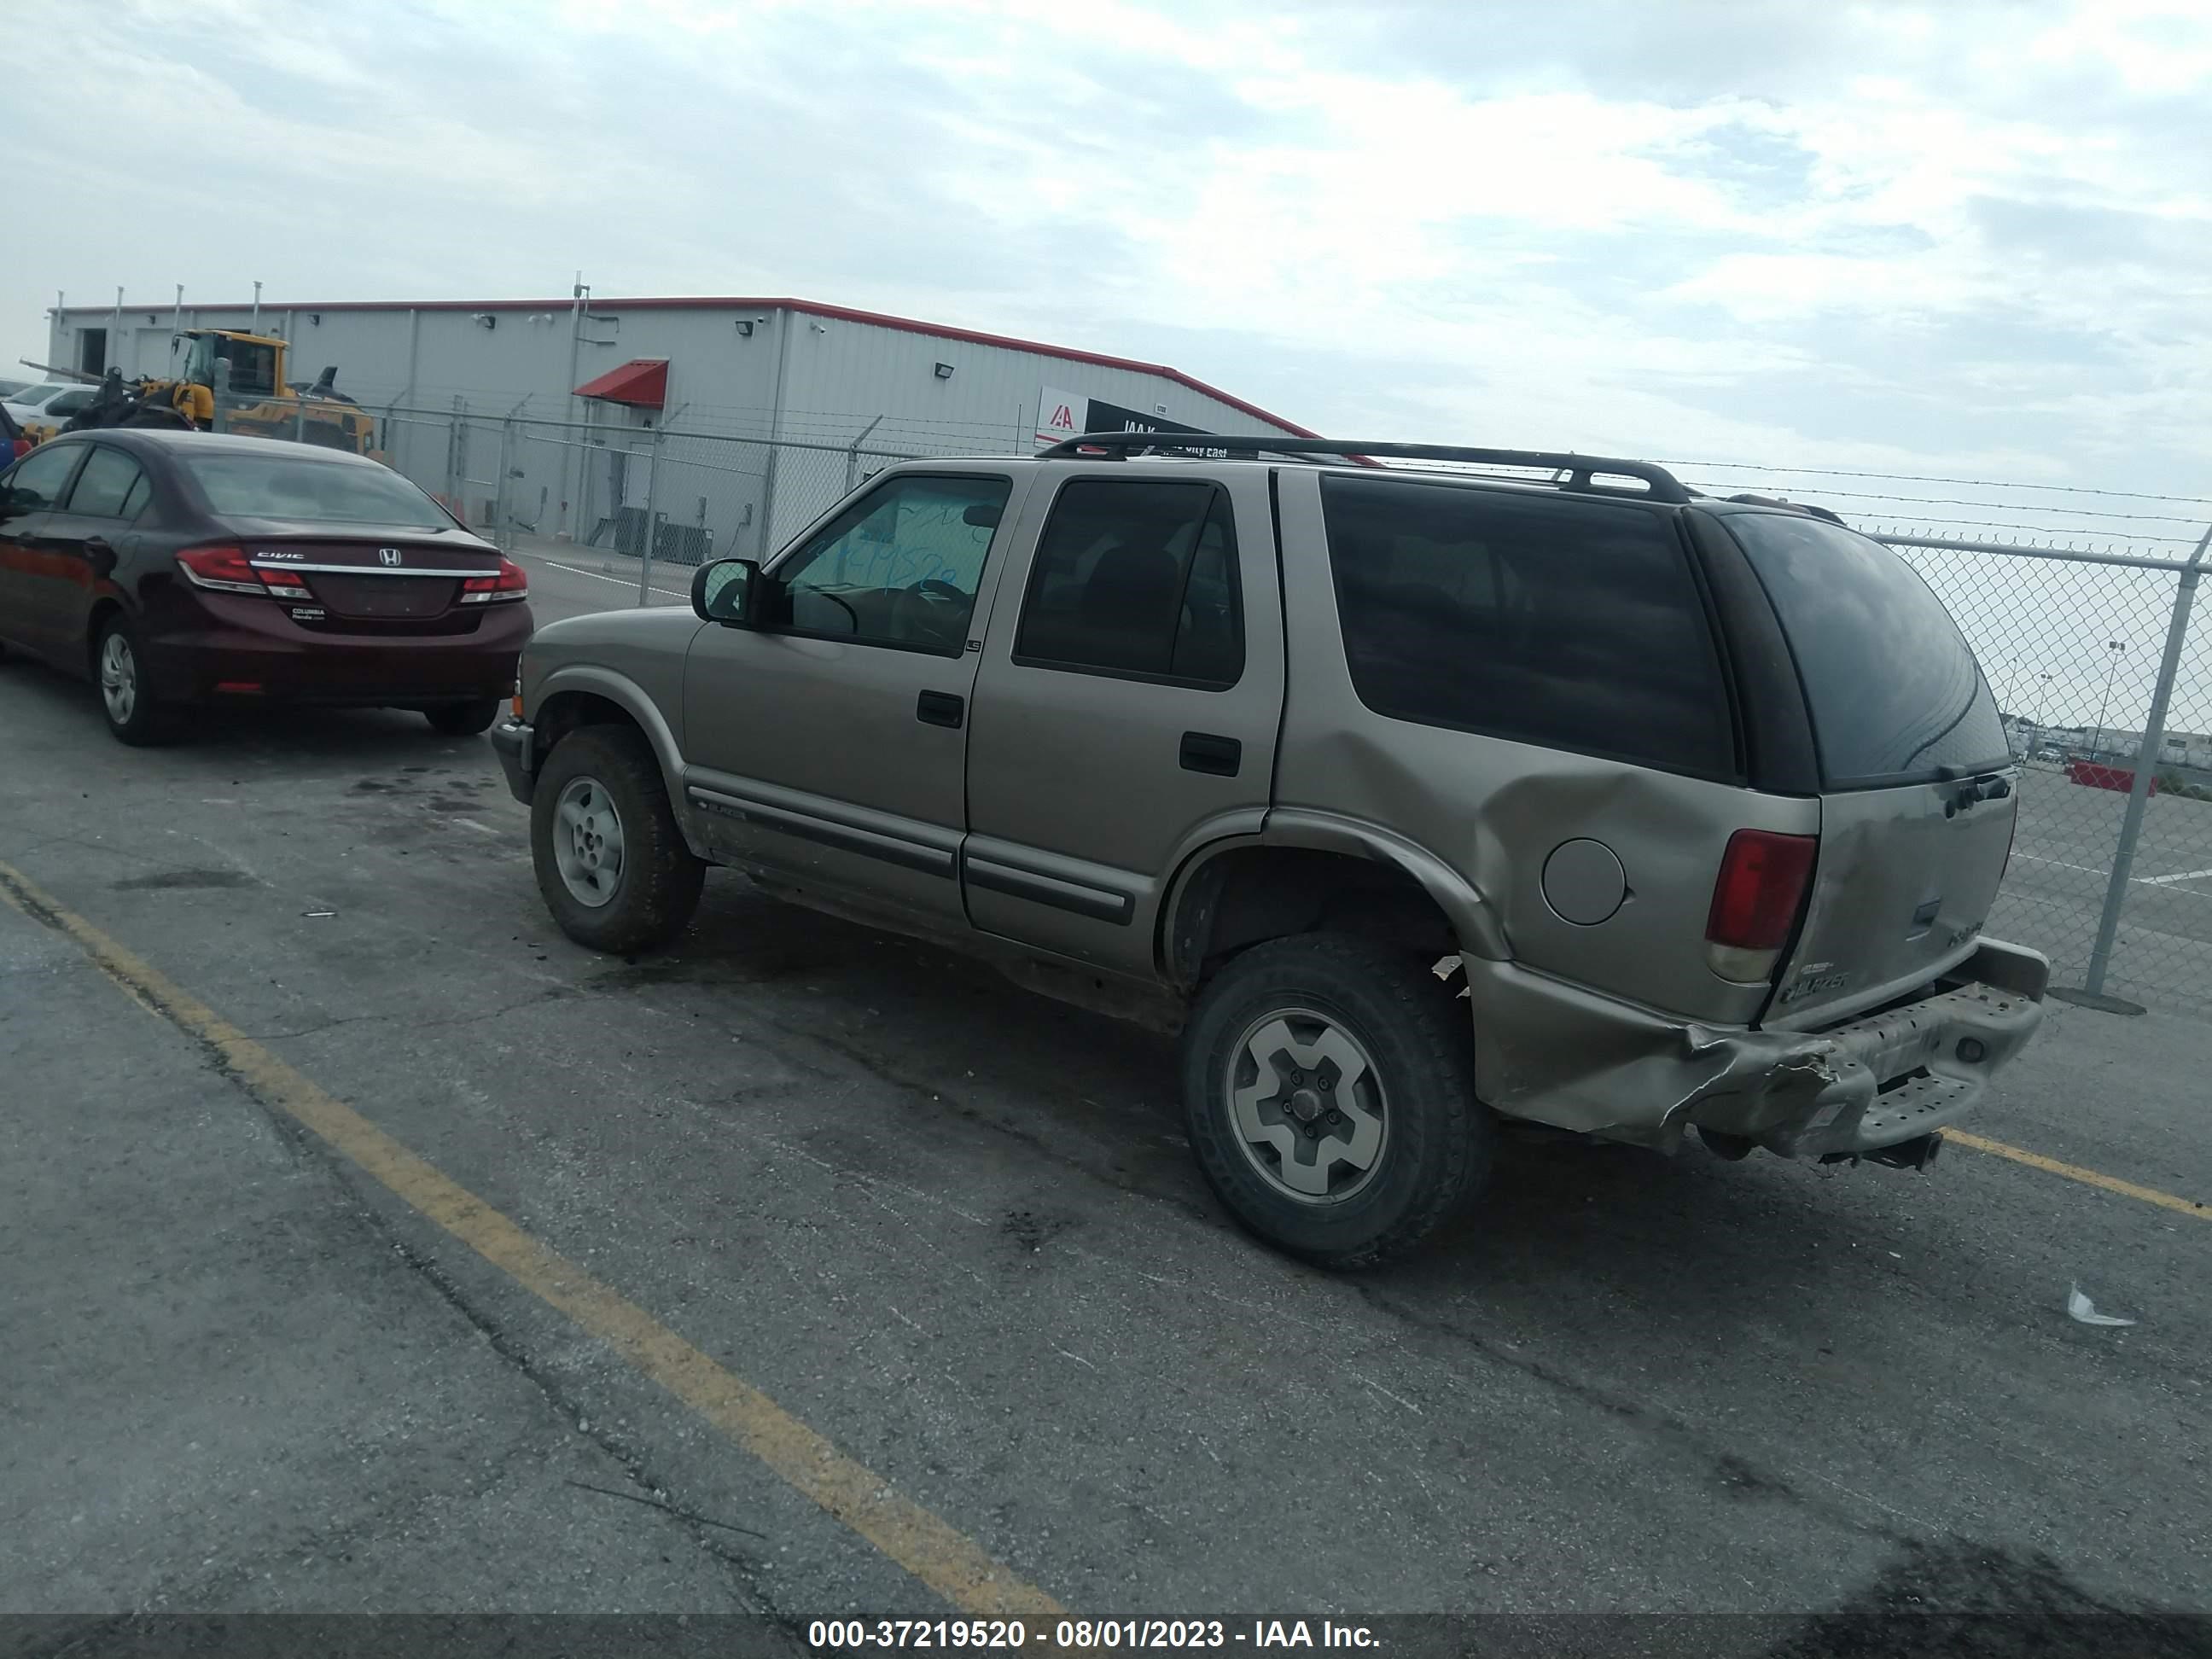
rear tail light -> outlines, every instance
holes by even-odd
[[[497,574],[468,578],[464,580],[461,604],[478,604],[520,600],[527,598],[528,583],[526,571],[513,561],[501,556]]]
[[[1706,931],[1707,958],[1715,974],[1739,983],[1758,983],[1769,979],[1796,924],[1806,896],[1818,848],[1818,837],[1741,829],[1730,836],[1715,884]]]
[[[243,548],[234,545],[213,545],[185,549],[176,555],[179,567],[191,584],[204,589],[265,596],[267,592]]]

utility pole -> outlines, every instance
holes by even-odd
[[[572,428],[581,426],[584,411],[574,390],[578,381],[582,322],[589,293],[578,270],[572,285],[572,325],[565,396],[565,403]],[[563,514],[572,541],[580,544],[584,538],[580,519],[586,471],[590,461],[587,447],[580,446],[575,453],[574,489],[564,489]],[[569,469],[563,467],[564,481]]]
[[[2120,656],[2128,647],[2127,642],[2109,639],[2106,643],[2111,656],[2106,684],[2100,707],[2092,747],[2093,758],[2101,754],[2106,718],[2109,709],[2109,701]]]
[[[263,282],[258,280],[252,283],[253,296],[248,333],[258,334],[258,314],[260,308]]]

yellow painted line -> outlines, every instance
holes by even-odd
[[[616,1352],[769,1467],[781,1480],[868,1541],[923,1584],[965,1612],[981,1615],[1056,1615],[1065,1610],[1045,1592],[1019,1577],[942,1518],[892,1490],[881,1478],[614,1290],[555,1251],[258,1043],[146,962],[51,897],[9,865],[0,861],[0,901],[75,941],[106,976],[134,1000],[204,1046],[230,1079],[261,1103],[298,1121],[418,1212]]]
[[[2056,1159],[2024,1149],[1954,1128],[1943,1131],[1946,1141],[2008,1159],[2103,1190],[2212,1222],[2212,1206]]]

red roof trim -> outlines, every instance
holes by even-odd
[[[628,309],[784,310],[947,339],[1018,350],[1059,359],[1160,376],[1297,436],[1316,437],[1322,435],[1171,367],[1091,351],[789,297],[667,296],[627,298],[592,296],[592,308]],[[572,308],[572,299],[532,300],[302,302],[261,301],[263,313],[287,312],[529,311],[563,313]],[[187,312],[247,311],[249,305],[195,303],[185,306]],[[112,313],[113,307],[70,307],[67,313],[103,318]]]

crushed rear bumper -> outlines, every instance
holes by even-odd
[[[1676,1021],[1498,963],[1466,959],[1477,1025],[1478,1077],[1485,1100],[1502,1114],[1612,1139],[1672,1149],[1691,1126],[1740,1138],[1786,1158],[1850,1156],[1901,1144],[1958,1121],[1980,1103],[1994,1074],[2017,1054],[2039,1025],[2050,964],[2039,953],[1999,941],[1986,941],[1924,998],[1820,1031],[1752,1030]]]

